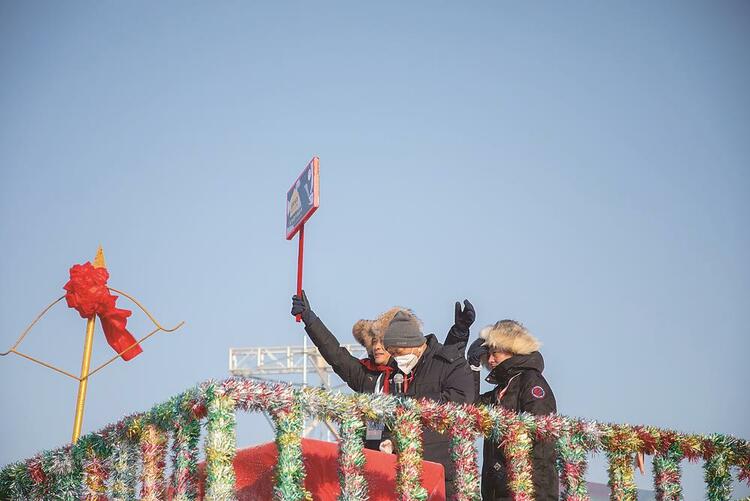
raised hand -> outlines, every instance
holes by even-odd
[[[476,313],[472,304],[465,298],[463,310],[459,301],[455,302],[455,307],[454,324],[460,331],[468,333],[470,327],[474,322],[476,318]]]
[[[301,315],[302,319],[305,324],[308,324],[315,316],[310,307],[309,301],[304,290],[303,290],[301,296],[295,295],[292,296],[292,307],[291,312],[292,316]]]

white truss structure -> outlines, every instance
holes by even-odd
[[[302,375],[302,385],[307,386],[310,382],[310,376],[316,376],[319,381],[316,385],[330,391],[344,385],[336,375],[336,384],[332,385],[331,376],[334,371],[321,355],[316,347],[307,345],[307,338],[304,338],[304,346],[284,346],[235,348],[229,348],[229,372],[233,375],[265,380],[289,382],[291,375]],[[327,422],[320,422],[316,419],[305,426],[304,436],[308,436],[321,425],[327,427],[327,438],[331,440],[331,433],[338,438],[338,432],[332,424]],[[359,344],[341,345],[357,358],[363,358],[367,356],[366,350]],[[266,415],[269,424],[274,425]]]

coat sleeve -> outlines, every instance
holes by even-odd
[[[376,384],[376,376],[366,369],[357,358],[352,355],[346,348],[342,347],[337,339],[328,329],[319,318],[315,318],[305,329],[312,341],[328,364],[330,364],[336,374],[353,390],[359,392],[373,392]]]
[[[526,412],[535,415],[545,415],[557,412],[555,398],[549,385],[545,379],[541,374],[534,372],[525,373],[520,385],[519,396],[519,408],[521,412]]]
[[[473,403],[477,397],[473,372],[464,357],[456,358],[450,366],[444,383],[441,388],[441,402]]]
[[[469,332],[460,331],[455,324],[449,329],[445,339],[444,346],[455,345],[456,349],[464,356],[469,336]]]

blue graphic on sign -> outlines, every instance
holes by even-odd
[[[304,219],[315,207],[315,181],[313,161],[311,161],[304,170],[287,194],[287,207],[286,224],[287,238],[290,238],[296,232],[297,228]]]

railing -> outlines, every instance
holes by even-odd
[[[608,458],[612,500],[636,500],[632,458],[638,451],[654,455],[654,481],[658,500],[682,500],[680,465],[683,460],[703,460],[708,499],[714,501],[731,499],[732,471],[737,470],[739,479],[750,483],[750,447],[747,441],[724,435],[689,435],[652,427],[597,423],[555,415],[538,417],[514,413],[498,407],[445,404],[377,395],[331,393],[315,388],[302,388],[238,378],[217,382],[207,382],[141,414],[130,416],[100,431],[81,437],[76,444],[42,453],[30,459],[7,466],[0,471],[0,499],[125,500],[160,500],[169,486],[176,500],[191,500],[197,497],[197,464],[201,425],[205,423],[206,499],[230,500],[235,498],[235,479],[232,461],[236,452],[235,419],[236,411],[267,412],[274,421],[278,451],[274,495],[277,500],[311,499],[304,486],[305,473],[300,444],[304,415],[337,421],[341,434],[338,463],[341,491],[339,499],[350,501],[367,499],[368,488],[364,473],[363,436],[367,420],[383,422],[391,428],[399,454],[397,460],[396,491],[401,501],[424,500],[427,495],[420,482],[423,426],[450,435],[450,447],[456,470],[455,487],[457,501],[481,499],[475,442],[481,436],[493,438],[501,446],[508,461],[509,484],[517,501],[533,500],[530,453],[534,440],[548,440],[556,442],[563,500],[580,501],[588,499],[584,478],[589,452],[602,450]],[[171,474],[166,478],[167,445],[171,436]]]

